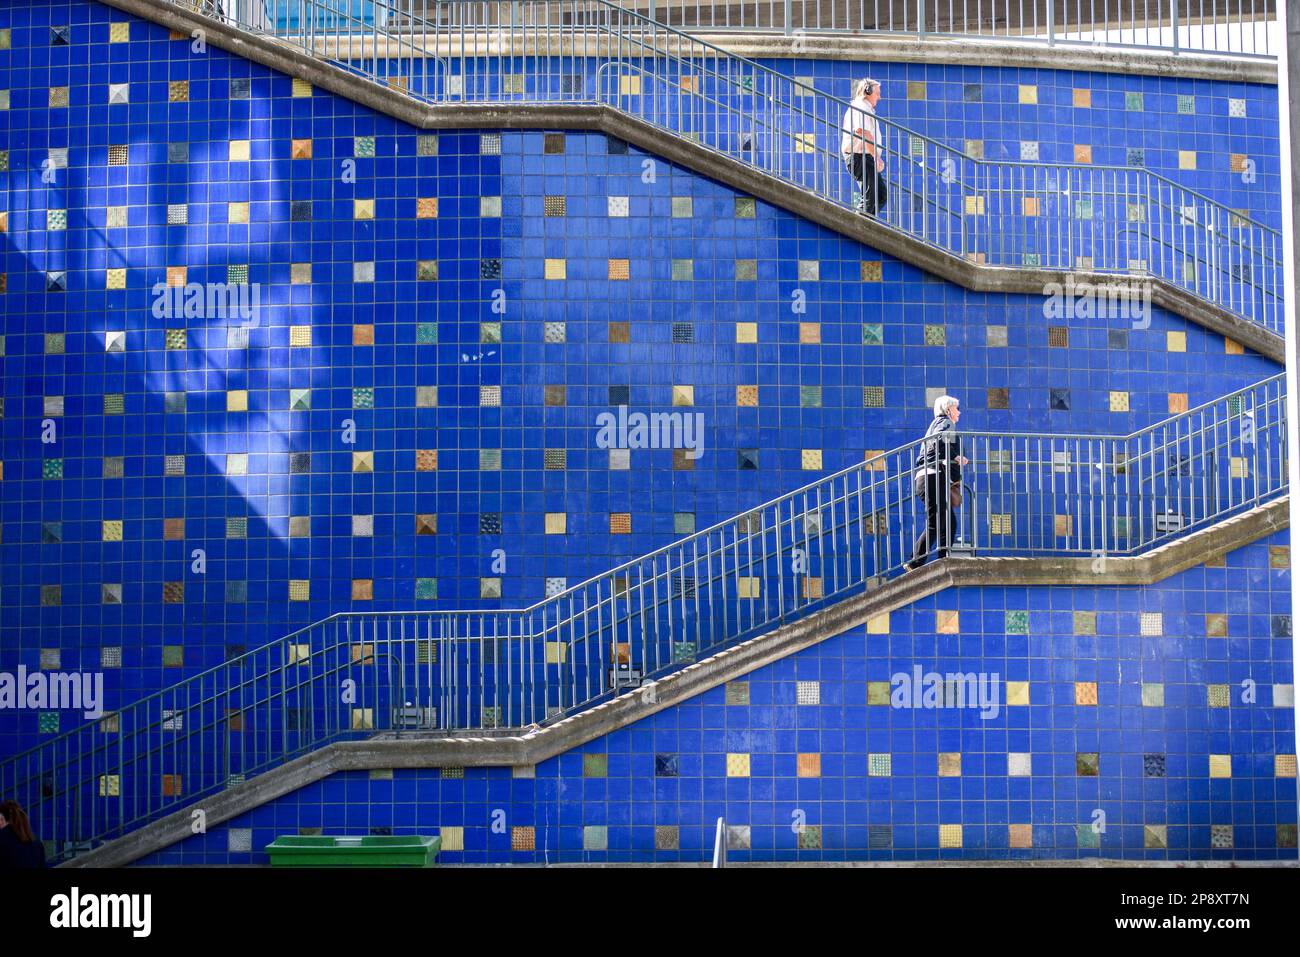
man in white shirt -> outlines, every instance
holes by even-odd
[[[875,108],[881,97],[881,87],[877,81],[868,78],[855,81],[851,105],[845,112],[842,123],[841,152],[847,168],[859,184],[858,212],[873,216],[886,205],[888,197],[883,177],[885,162],[879,124],[876,118]]]

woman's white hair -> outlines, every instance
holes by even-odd
[[[863,78],[854,82],[853,87],[853,98],[865,97],[869,95],[877,89],[879,85],[874,79],[868,78]]]
[[[935,400],[933,410],[935,417],[945,416],[951,407],[959,405],[959,400],[953,396],[947,395],[942,395]]]

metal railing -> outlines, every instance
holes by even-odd
[[[1047,45],[1125,48],[1179,54],[1190,53],[1276,59],[1272,28],[1277,11],[1272,0],[1028,0],[763,0],[623,0],[617,5],[684,31],[887,36],[912,38],[941,37],[975,40],[1007,40]],[[438,0],[390,0],[390,4],[351,0],[351,11],[361,21],[399,27],[412,14],[424,20],[437,16]],[[296,25],[294,4],[270,0],[281,26]],[[221,4],[224,0],[204,0],[207,5]]]
[[[525,609],[338,614],[48,740],[0,764],[0,792],[21,801],[56,855],[64,858],[328,743],[386,733],[490,733],[548,723],[630,691],[725,648],[869,590],[903,571],[928,520],[928,500],[918,499],[912,482],[919,450],[933,439],[920,439],[820,480],[633,560]],[[968,460],[964,501],[954,514],[941,492],[930,546],[991,556],[1090,556],[1093,570],[1104,572],[1107,558],[1135,554],[1275,498],[1287,490],[1284,375],[1280,375],[1127,436],[959,432],[960,451]]]
[[[622,0],[620,5],[684,30],[832,34],[881,34],[916,38],[933,37],[1019,41],[1050,45],[1081,45],[1253,57],[1276,57],[1270,30],[1276,11],[1272,0],[1023,0],[791,0]]]
[[[859,190],[841,154],[843,121],[850,103],[602,0],[498,0],[494,2],[411,0],[400,12],[380,1],[381,18],[369,22],[357,14],[356,0],[264,0],[273,12],[245,3],[240,27],[267,34],[266,23],[289,23],[269,32],[275,39],[428,103],[561,103],[605,105],[840,206],[855,208]],[[967,155],[899,124],[879,118],[888,203],[874,215],[879,222],[925,244],[974,262],[1012,268],[1045,268],[1116,275],[1125,287],[1159,280],[1280,335],[1282,331],[1282,246],[1279,232],[1148,169],[1084,164],[993,161]],[[287,4],[298,12],[291,18],[273,14]]]

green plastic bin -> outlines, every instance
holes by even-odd
[[[287,835],[277,837],[266,849],[273,867],[428,867],[434,864],[440,849],[441,837],[423,836],[307,836]]]

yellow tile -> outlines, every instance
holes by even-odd
[[[1073,106],[1077,108],[1089,108],[1091,105],[1091,93],[1090,89],[1083,89],[1075,88],[1073,91]]]
[[[823,468],[823,454],[821,449],[803,449],[801,452],[801,466],[803,470],[819,470]]]
[[[290,327],[289,343],[291,347],[306,347],[312,345],[312,326],[304,324],[295,324]]]
[[[624,281],[630,279],[630,261],[627,259],[609,259],[607,262],[607,278],[612,281]]]
[[[959,611],[955,610],[940,610],[936,612],[936,630],[938,634],[959,634]]]
[[[1006,701],[1007,705],[1030,705],[1030,683],[1027,681],[1006,681]]]
[[[799,753],[797,757],[797,776],[804,778],[816,778],[821,776],[821,755],[817,753]]]
[[[1187,339],[1185,331],[1171,331],[1166,332],[1166,347],[1168,352],[1186,352]]]
[[[563,512],[550,512],[545,514],[545,534],[552,535],[560,535],[567,534],[567,513]]]
[[[1297,778],[1297,758],[1295,754],[1275,754],[1275,777],[1284,778]]]
[[[291,159],[311,159],[313,155],[313,143],[311,139],[307,138],[291,139],[291,149],[290,153]]]
[[[106,288],[110,290],[124,290],[126,287],[126,280],[127,270],[124,268],[109,268],[106,273]]]
[[[352,579],[352,585],[351,596],[353,601],[364,601],[373,600],[373,579]]]
[[[1231,755],[1225,754],[1211,754],[1209,757],[1209,776],[1212,778],[1228,778],[1232,777]]]
[[[1033,105],[1038,103],[1038,90],[1036,85],[1019,85],[1019,104]]]
[[[737,586],[738,598],[745,599],[757,599],[761,597],[761,578],[754,576],[737,576]]]
[[[954,777],[961,776],[961,754],[958,752],[938,753],[938,776],[945,777]]]
[[[356,199],[354,202],[354,220],[373,220],[375,216],[375,203],[373,199]]]
[[[247,162],[250,158],[250,141],[246,140],[230,140],[228,146],[228,160],[231,162]]]
[[[727,777],[750,777],[750,754],[746,753],[728,753],[726,757],[726,767]]]
[[[961,848],[963,845],[962,825],[956,824],[941,824],[939,828],[940,848]]]
[[[309,600],[310,594],[310,582],[307,580],[289,580],[289,599],[292,601],[305,601]]]
[[[567,263],[565,259],[559,258],[549,258],[545,260],[544,271],[546,280],[563,280],[567,278]]]
[[[428,219],[437,218],[438,212],[438,199],[434,197],[417,198],[417,218],[424,219]]]
[[[1098,687],[1096,682],[1075,682],[1075,704],[1082,706],[1094,706],[1098,704]]]
[[[1197,155],[1195,150],[1180,150],[1178,153],[1178,168],[1181,170],[1195,170],[1197,167]]]
[[[130,36],[130,22],[114,22],[110,24],[109,41],[111,43],[129,42]]]
[[[799,340],[801,344],[821,344],[821,327],[819,323],[807,322],[801,322],[799,329]]]
[[[1022,198],[1022,214],[1027,217],[1035,217],[1040,215],[1040,197],[1026,196]]]
[[[440,847],[442,851],[464,851],[464,826],[447,826],[439,827]]]
[[[1074,149],[1074,159],[1075,163],[1084,164],[1088,164],[1092,163],[1092,146],[1087,144],[1075,144]]]
[[[636,96],[641,94],[641,77],[633,75],[624,75],[619,77],[620,81],[619,89],[620,95],[631,96]]]
[[[690,385],[673,385],[671,392],[671,404],[675,407],[690,407],[694,406],[694,387]]]
[[[545,643],[545,654],[546,664],[557,665],[567,662],[567,654],[568,646],[566,642],[560,641],[549,641]]]
[[[736,343],[751,344],[758,342],[758,330],[757,323],[751,322],[738,322],[736,325]]]
[[[122,542],[124,539],[124,522],[121,520],[106,520],[102,522],[102,540],[106,542]]]
[[[373,451],[365,451],[363,452],[354,452],[352,456],[353,466],[352,471],[355,473],[372,473],[374,469]]]
[[[235,224],[247,224],[250,220],[250,204],[247,202],[230,202],[228,205],[228,223]]]
[[[736,387],[736,405],[739,407],[757,407],[759,404],[759,387],[756,385],[742,385]]]
[[[1030,824],[1009,824],[1009,846],[1012,848],[1033,848],[1033,826]]]
[[[226,394],[226,404],[228,412],[240,412],[248,410],[248,392],[245,390],[228,390]]]
[[[1180,414],[1187,411],[1189,407],[1189,399],[1187,393],[1168,393],[1168,412],[1172,415]]]
[[[1128,391],[1110,391],[1109,396],[1110,412],[1126,412],[1130,411],[1130,396]]]
[[[301,78],[294,78],[292,81],[292,97],[310,97],[313,93],[313,89],[311,83]]]
[[[1224,340],[1225,354],[1234,355],[1240,355],[1244,354],[1244,348],[1242,344],[1225,336]]]
[[[867,634],[887,635],[890,631],[890,612],[885,612],[880,614],[870,617],[867,624]]]

